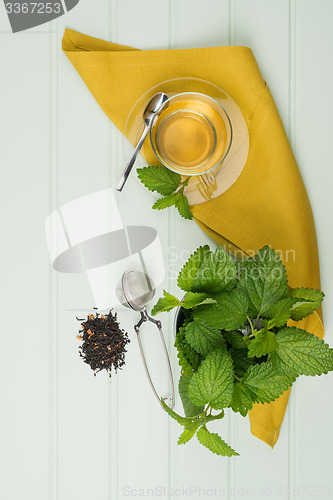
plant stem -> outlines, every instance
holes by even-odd
[[[183,194],[185,186],[188,184],[190,177],[188,177],[182,182],[181,183],[174,192],[175,193],[182,192]]]
[[[247,315],[247,319],[250,325],[251,330],[252,334],[254,334],[254,330],[253,325],[251,320]]]

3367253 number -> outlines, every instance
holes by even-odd
[[[26,2],[22,3],[14,2],[8,2],[4,5],[8,14],[25,14],[29,13],[34,14],[32,13],[43,14],[50,14],[52,13],[57,14],[61,13],[61,2],[53,3],[49,2],[45,3],[37,2]]]

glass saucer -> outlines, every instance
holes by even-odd
[[[149,100],[158,92],[164,92],[170,97],[181,92],[197,92],[205,94],[213,98],[225,109],[231,120],[233,131],[233,138],[229,153],[221,165],[214,170],[216,182],[216,188],[212,194],[211,198],[216,198],[228,189],[238,179],[245,165],[249,148],[249,135],[247,125],[243,114],[239,107],[229,94],[213,83],[201,79],[185,77],[173,79],[162,82],[151,88],[138,99],[130,111],[125,124],[123,136],[123,152],[127,164],[144,129],[143,113]],[[141,186],[145,189],[139,180],[136,172],[136,168],[152,165],[161,165],[154,153],[148,136],[145,141],[132,172]],[[191,176],[190,181],[184,190],[190,205],[203,203],[209,201],[202,191],[201,185],[197,176]],[[121,171],[125,168],[122,164]]]

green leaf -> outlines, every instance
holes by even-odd
[[[317,309],[320,305],[324,297],[324,293],[318,290],[313,289],[309,288],[299,288],[295,289],[292,289],[290,293],[291,297],[302,299],[307,302],[301,302],[293,306],[291,313],[291,318],[296,321],[298,321],[306,317]]]
[[[185,375],[190,375],[191,377],[194,372],[193,368],[192,367],[182,350],[179,349],[177,355],[179,365],[181,368],[181,373]]]
[[[218,302],[218,306],[210,305],[204,305],[194,311],[193,312],[193,318],[209,327],[227,331],[234,330],[243,326],[246,321],[247,315],[248,299],[245,293],[240,290],[235,289],[230,292],[225,292],[215,297]]]
[[[218,306],[210,305],[204,305],[194,311],[193,314],[194,319],[208,327],[221,330],[222,329],[228,331],[238,329],[245,324],[247,317],[248,299],[245,293],[240,290],[234,289],[235,290],[214,296],[218,302]]]
[[[232,358],[234,368],[234,372],[235,374],[238,378],[242,378],[245,373],[249,367],[257,362],[253,359],[248,357],[248,350],[246,349],[230,348],[229,352]]]
[[[219,328],[218,329],[207,326],[203,323],[195,320],[187,325],[185,329],[186,340],[194,350],[204,356],[205,356],[214,349],[223,347],[225,344],[223,336]]]
[[[219,246],[214,252],[206,253],[192,283],[191,290],[197,292],[217,293],[227,288],[229,289],[235,285],[237,281],[237,268],[235,263],[231,256]]]
[[[295,374],[285,373],[281,372],[276,366],[269,362],[265,362],[263,363],[254,365],[249,367],[242,380],[242,382],[249,390],[253,401],[263,403],[268,403],[276,399],[291,386],[296,379]]]
[[[269,324],[270,328],[276,327],[280,327],[285,325],[289,319],[291,315],[291,309],[295,302],[294,298],[289,297],[280,300],[273,305],[268,313],[270,320]]]
[[[228,445],[217,433],[213,433],[209,432],[206,428],[202,427],[197,431],[197,438],[200,443],[207,448],[212,452],[217,455],[226,456],[230,457],[233,456],[238,456],[239,454]]]
[[[188,395],[188,386],[192,377],[188,375],[182,375],[179,380],[178,388],[180,397],[183,405],[184,411],[186,417],[194,417],[198,415],[203,412],[205,406],[198,406],[192,403]]]
[[[216,349],[205,358],[191,380],[188,387],[188,394],[193,403],[199,406],[207,404],[210,404],[213,409],[222,409],[229,406],[232,397],[233,383],[233,366],[230,354],[224,349]]]
[[[243,349],[243,350],[247,349],[247,345],[244,341],[244,337],[240,332],[236,331],[228,331],[223,333],[225,340],[233,347],[237,349]]]
[[[148,166],[141,168],[137,169],[137,173],[140,180],[150,191],[155,191],[163,195],[170,195],[180,186],[181,182],[181,176],[177,173],[172,171],[165,167],[161,166]]]
[[[248,412],[252,409],[254,401],[253,400],[253,392],[249,389],[241,382],[236,381],[233,387],[233,391],[232,400],[230,406],[234,412],[239,412],[244,418]]]
[[[198,428],[199,424],[198,422],[190,422],[184,429],[178,440],[178,445],[187,443],[195,434]]]
[[[204,293],[187,292],[184,297],[183,302],[182,300],[181,306],[186,309],[190,309],[200,305],[207,304],[216,304],[216,300],[208,297],[208,295]]]
[[[204,418],[203,418],[199,421],[200,425],[202,425],[211,421],[218,420],[223,418],[225,414],[224,410],[222,410],[222,411],[215,415],[214,414],[208,415]]]
[[[199,323],[205,325],[206,327],[220,331],[222,329],[223,319],[221,315],[221,312],[219,308],[216,304],[206,304],[208,305],[203,305],[193,311],[193,319]]]
[[[278,347],[276,351],[270,355],[270,359],[272,363],[278,370],[298,375],[308,375],[312,376],[317,375],[326,374],[333,369],[333,349],[328,346],[323,340],[304,330],[294,327],[285,327],[278,332],[276,336]]]
[[[180,215],[184,218],[188,220],[192,220],[193,218],[189,205],[187,198],[183,193],[178,199],[177,199],[175,204],[177,208]]]
[[[156,200],[152,207],[154,209],[160,210],[163,209],[167,208],[176,204],[178,196],[177,194],[172,194]]]
[[[218,309],[220,316],[220,327],[226,331],[235,330],[242,327],[246,321],[249,304],[248,296],[242,290],[234,289],[229,292],[225,292],[216,296],[216,299],[218,303]]]
[[[183,363],[180,365],[184,368],[184,358],[186,358],[192,369],[192,372],[197,370],[202,360],[202,356],[195,350],[191,346],[186,339],[186,327],[180,327],[176,335],[175,347],[176,347],[179,353],[179,361]],[[187,373],[189,373],[188,367],[185,365]]]
[[[208,245],[205,245],[198,248],[189,258],[182,268],[179,274],[178,278],[177,283],[180,288],[185,291],[191,291],[193,282],[196,276],[197,272],[201,265],[204,259],[207,254],[211,253]]]
[[[267,321],[263,322],[264,327],[260,332],[256,334],[255,338],[249,343],[248,350],[248,357],[255,357],[259,358],[272,352],[277,349],[278,345],[276,338],[275,333],[267,329]]]
[[[180,305],[180,301],[174,296],[163,290],[163,297],[159,299],[157,303],[154,306],[151,312],[152,315],[155,315],[161,312],[167,312]]]
[[[163,398],[161,398],[161,403],[166,412],[175,420],[181,425],[182,425],[186,426],[190,421],[190,420],[184,417],[182,417],[175,412],[164,402]]]
[[[247,259],[242,263],[239,281],[239,286],[248,294],[250,301],[250,313],[256,315],[265,315],[277,301],[289,295],[289,290],[286,272],[285,268],[278,254],[272,249],[265,245],[252,259]]]

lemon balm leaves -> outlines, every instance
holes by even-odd
[[[275,367],[280,371],[298,375],[306,375],[310,376],[326,374],[333,369],[333,349],[328,346],[323,340],[304,330],[294,327],[285,327],[278,332],[276,336],[278,346],[275,352],[271,354],[270,360]]]
[[[167,208],[172,206],[176,204],[179,197],[178,193],[174,194],[172,194],[156,200],[152,207],[154,209],[159,210]]]
[[[155,201],[152,208],[159,210],[174,206],[178,209],[179,214],[184,218],[190,220],[193,218],[187,198],[184,193],[184,187],[188,184],[189,178],[182,182],[181,176],[177,173],[163,166],[148,166],[137,169],[137,173],[140,180],[146,188],[153,192],[157,192],[164,197]]]
[[[148,166],[141,168],[137,169],[137,173],[140,180],[148,190],[155,191],[164,196],[170,195],[180,186],[181,182],[181,176],[177,173],[170,170],[162,166]]]
[[[200,305],[211,304],[216,304],[216,300],[207,296],[209,295],[205,293],[203,293],[187,292],[184,297],[184,298],[181,303],[181,306],[186,309],[190,309],[196,307]]]
[[[182,375],[179,380],[178,388],[180,397],[183,405],[184,411],[186,417],[194,417],[198,415],[203,412],[205,406],[198,406],[194,404],[189,397],[188,392],[188,386],[191,380],[192,376],[188,375]]]
[[[320,306],[324,296],[323,292],[314,289],[299,288],[290,290],[290,297],[280,300],[272,306],[268,314],[270,318],[270,323],[271,327],[280,327],[285,325],[289,318],[293,319],[294,321],[298,321],[306,317],[313,312]]]
[[[186,196],[182,193],[175,201],[175,205],[179,213],[184,219],[191,220],[193,219],[192,213],[191,213],[189,204]]]
[[[199,406],[208,404],[214,409],[222,409],[228,407],[231,401],[233,386],[233,366],[231,357],[226,349],[216,349],[207,356],[202,362],[198,370],[193,376],[188,387],[188,394],[191,400],[194,404]]]
[[[222,329],[223,317],[221,316],[221,312],[219,307],[215,305],[204,305],[198,308],[193,311],[193,315],[194,321],[204,325],[209,328],[215,329],[219,331]]]
[[[279,256],[274,250],[265,245],[252,259],[247,259],[242,263],[239,281],[239,287],[247,293],[250,301],[250,310],[251,314],[260,315],[265,315],[269,310],[278,300],[288,297],[289,291],[286,270]]]
[[[256,336],[249,344],[248,357],[255,357],[259,358],[272,352],[276,350],[278,345],[274,332],[268,330],[264,330],[259,332]]]
[[[219,247],[218,247],[214,253],[206,253],[200,266],[193,280],[191,290],[195,292],[206,292],[212,294],[220,292],[225,289],[230,289],[237,283],[237,268],[235,263],[231,256],[226,251]]]
[[[257,362],[253,359],[248,357],[248,353],[247,349],[229,348],[229,352],[232,358],[234,369],[234,373],[237,378],[242,378],[249,367],[250,366],[255,364]]]
[[[251,358],[255,357],[259,358],[272,352],[276,350],[278,346],[278,342],[277,342],[275,333],[272,331],[267,329],[268,325],[268,321],[263,320],[263,327],[256,335],[254,339],[250,341],[248,348],[248,356]]]
[[[265,363],[256,364],[249,367],[241,380],[235,382],[233,386],[233,392],[230,406],[235,412],[239,412],[244,417],[252,407],[254,403],[268,403],[275,400],[289,388],[296,379],[296,375],[282,372],[270,362]]]
[[[230,406],[234,412],[239,412],[244,418],[252,408],[254,403],[253,398],[255,397],[252,391],[245,386],[241,381],[235,381],[233,388],[232,400]]]
[[[285,325],[289,319],[291,315],[291,309],[297,300],[291,297],[286,298],[282,299],[275,303],[271,308],[268,314],[270,318],[269,325],[270,323],[270,328],[276,327],[280,327]]]
[[[213,304],[211,305],[204,305],[194,310],[193,315],[194,320],[199,322],[209,327],[221,330],[229,331],[237,329],[243,326],[247,319],[246,309],[247,311],[247,297],[242,295],[242,292],[238,290],[234,290],[231,292],[227,293],[217,306]]]
[[[186,327],[182,326],[184,327],[180,327],[176,335],[175,347],[176,347],[178,351],[178,355],[179,363],[182,368],[184,373],[191,374],[198,369],[203,358],[188,342],[186,339]]]
[[[249,367],[241,381],[248,390],[246,394],[250,394],[254,402],[267,403],[275,400],[293,384],[297,377],[295,374],[281,372],[278,367],[274,366],[273,363],[268,362],[255,365]]]
[[[225,343],[223,336],[219,328],[215,328],[208,326],[203,323],[199,321],[194,321],[187,324],[185,328],[185,332],[186,340],[195,351],[204,356],[210,353],[214,349],[223,347]]]
[[[211,253],[208,245],[200,246],[189,258],[182,268],[178,276],[177,283],[180,288],[185,291],[191,291],[192,289],[193,282],[196,276],[197,272],[205,258],[205,256]]]
[[[238,331],[229,331],[224,334],[225,341],[226,340],[231,347],[237,349],[235,350],[239,350],[241,349],[246,351],[247,353],[247,346],[245,342],[244,341],[244,336]]]
[[[184,218],[189,220],[193,219],[187,199],[181,190],[179,192],[166,196],[155,201],[152,207],[154,209],[161,210],[169,207],[174,206],[178,209],[179,214]]]
[[[175,347],[177,347],[178,351],[177,356],[179,365],[181,368],[181,373],[187,375],[192,375],[193,373],[193,369],[191,365],[185,355],[183,351],[180,348],[179,349],[175,343]]]
[[[226,289],[230,289],[236,284],[237,278],[237,267],[231,256],[219,246],[214,253],[209,249],[208,244],[197,249],[190,257],[179,273],[178,280],[178,286],[185,291],[189,291],[201,293],[207,293],[211,295]]]
[[[241,290],[237,289],[233,289],[232,291],[226,292],[220,294],[215,297],[218,303],[218,307],[219,313],[221,317],[221,327],[227,331],[234,330],[241,328],[247,320],[247,316],[249,305],[249,300],[247,294]]]
[[[167,405],[163,399],[162,397],[161,399],[161,403],[166,412],[175,420],[181,425],[182,425],[186,426],[191,420],[185,417],[183,417],[179,415],[175,412]]]
[[[186,293],[182,301],[166,293],[154,308],[156,312],[168,311],[177,306],[182,307],[182,325],[178,330],[175,342],[182,374],[178,385],[186,417],[169,414],[185,427],[177,443],[184,444],[196,434],[200,443],[214,453],[224,456],[236,454],[217,434],[210,433],[206,426],[209,422],[223,417],[225,407],[245,416],[255,403],[269,403],[280,397],[295,381],[299,375],[320,375],[333,369],[333,350],[321,340],[304,330],[286,326],[289,319],[298,320],[307,316],[320,306],[323,296],[321,291],[301,288],[289,289],[285,268],[277,252],[266,245],[253,257],[237,263],[220,247],[213,253],[207,245],[197,249],[183,266],[178,277],[178,285]],[[223,410],[217,415],[213,415],[212,410]]]
[[[208,431],[205,427],[201,427],[197,433],[197,438],[200,443],[207,448],[212,452],[217,455],[226,456],[228,457],[240,455],[234,450],[216,433],[212,433]]]
[[[163,290],[163,297],[158,300],[157,305],[156,303],[152,310],[151,312],[153,316],[161,312],[167,312],[176,307],[180,305],[180,301],[174,296]]]
[[[314,289],[304,288],[291,289],[290,296],[296,299],[300,299],[300,302],[293,307],[291,313],[291,319],[298,321],[304,318],[316,310],[320,306],[324,296],[323,292]]]
[[[198,422],[191,422],[184,427],[184,430],[180,436],[178,440],[178,444],[184,444],[188,442],[195,435],[198,428],[199,424]]]
[[[177,298],[171,294],[163,290],[163,297],[161,297],[155,305],[152,310],[152,316],[162,312],[167,312],[174,308],[180,306],[186,309],[191,309],[200,305],[207,304],[216,304],[216,300],[209,297],[206,293],[201,293],[187,292],[184,297],[182,301]]]

